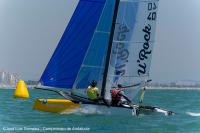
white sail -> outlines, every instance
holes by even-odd
[[[110,91],[113,86],[117,86],[117,84],[121,84],[125,86],[134,84],[146,80],[149,75],[150,66],[152,54],[153,46],[155,35],[156,20],[157,14],[158,0],[121,0],[118,11],[117,21],[115,25],[115,29],[110,60],[106,82],[106,86],[104,98],[110,100],[111,98]]]

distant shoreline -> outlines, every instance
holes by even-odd
[[[145,88],[148,90],[200,90],[200,87],[167,87],[153,86],[149,86]],[[14,89],[16,88],[12,86],[10,87],[0,87],[0,89]],[[26,86],[30,89],[32,89],[36,86],[34,85],[28,85]]]
[[[154,86],[149,86],[145,88],[148,90],[200,90],[200,87],[162,87],[158,86],[160,87]]]
[[[15,89],[17,87],[15,86],[0,86],[0,89]],[[37,85],[27,85],[27,88],[32,89]]]

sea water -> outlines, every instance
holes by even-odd
[[[138,117],[130,117],[130,115],[124,114],[125,115],[92,114],[88,113],[80,114],[65,114],[49,113],[37,111],[33,109],[34,101],[38,98],[62,98],[55,93],[39,90],[28,89],[31,97],[32,98],[26,100],[22,99],[14,99],[13,94],[14,90],[10,89],[0,89],[0,132],[20,132],[18,133],[25,132],[77,132],[114,133],[200,133],[200,90],[147,90],[145,96],[144,102],[148,105],[154,105],[171,110],[177,113],[177,114],[173,116],[155,115],[141,115]]]

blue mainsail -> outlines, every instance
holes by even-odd
[[[72,88],[80,68],[91,40],[93,38],[94,32],[96,28],[103,10],[106,0],[80,0],[74,13],[61,39],[58,45],[47,66],[41,77],[40,82],[43,86],[48,86],[62,88]]]
[[[108,49],[110,35],[113,18],[114,11],[115,5],[115,1],[117,0],[107,0],[104,7],[103,12],[101,16],[100,20],[96,29],[93,37],[89,47],[83,63],[80,70],[73,88],[76,89],[85,89],[92,80],[96,80],[98,83],[98,87],[101,88],[103,77],[107,52],[107,47]]]

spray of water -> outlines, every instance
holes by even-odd
[[[69,114],[84,115],[108,115],[112,113],[107,110],[102,109],[106,107],[100,106],[102,107],[100,107],[92,105],[85,105],[81,107],[76,109],[77,110],[73,110],[73,112],[64,111],[60,114]]]
[[[200,117],[200,113],[188,112],[186,112],[187,115],[195,117]]]

